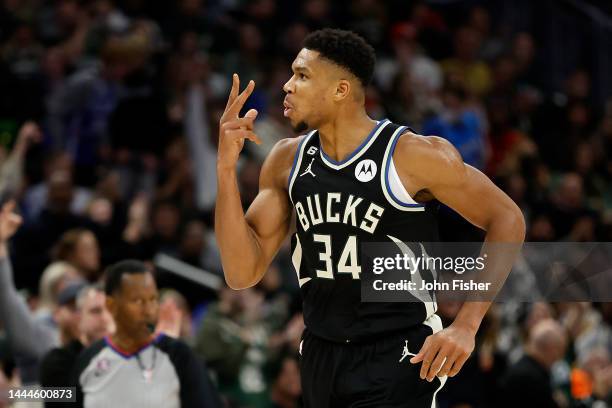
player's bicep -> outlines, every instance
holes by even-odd
[[[411,173],[420,187],[429,191],[438,200],[456,211],[471,223],[483,229],[487,230],[493,220],[510,209],[514,211],[516,206],[510,198],[485,175],[473,167],[464,163],[460,153],[447,141],[438,137],[431,136],[427,137],[414,138],[403,146],[409,159]]]
[[[467,164],[461,163],[463,168],[459,175],[456,174],[448,177],[453,181],[449,183],[439,182],[433,183],[429,189],[438,200],[453,209],[471,223],[485,230],[487,230],[490,223],[496,215],[502,213],[507,206],[513,206],[514,204],[504,192],[500,189],[486,176],[482,172]]]
[[[286,182],[292,163],[292,158],[295,153],[296,139],[284,139],[277,143],[270,153],[263,165],[260,175],[259,192],[255,199],[250,206],[245,216],[246,220],[257,240],[265,259],[269,262],[276,253],[288,232],[290,224],[292,210],[289,199]]]
[[[285,190],[271,188],[266,188],[261,190],[249,208],[246,214],[246,219],[253,232],[256,236],[263,254],[268,258],[274,255],[280,246],[286,235],[289,229],[290,221],[290,209]]]

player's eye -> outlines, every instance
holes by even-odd
[[[305,79],[307,78],[305,74],[301,73],[299,75],[300,80],[301,79]]]

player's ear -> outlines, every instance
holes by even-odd
[[[350,95],[351,91],[351,85],[349,81],[345,79],[340,79],[337,84],[334,96],[334,100],[336,101],[340,101],[345,99]]]

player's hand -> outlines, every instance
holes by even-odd
[[[258,112],[254,109],[249,110],[242,119],[238,116],[246,101],[253,91],[255,84],[251,79],[243,92],[238,95],[240,82],[238,75],[234,73],[232,86],[225,110],[220,120],[218,157],[217,166],[221,169],[234,169],[240,153],[244,145],[244,140],[247,139],[258,144],[261,143],[260,139],[253,131],[254,121],[257,116]]]
[[[435,376],[443,377],[447,375],[451,377],[455,376],[460,370],[474,349],[475,345],[475,336],[474,332],[463,327],[451,325],[437,333],[427,337],[421,349],[416,356],[411,358],[410,362],[414,364],[422,362],[420,373],[420,378],[431,382]]]

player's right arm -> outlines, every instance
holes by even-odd
[[[259,144],[259,139],[253,132],[253,122],[258,112],[251,110],[241,119],[238,114],[254,87],[252,80],[242,94],[238,95],[239,79],[234,75],[232,88],[226,109],[220,121],[218,158],[217,165],[218,188],[215,211],[215,232],[220,251],[226,282],[232,289],[243,289],[254,285],[261,279],[288,232],[291,218],[291,209],[286,184],[297,145],[297,139],[285,139],[278,142],[265,161],[260,174],[259,192],[245,215],[243,208],[238,187],[236,164],[246,138]]]

